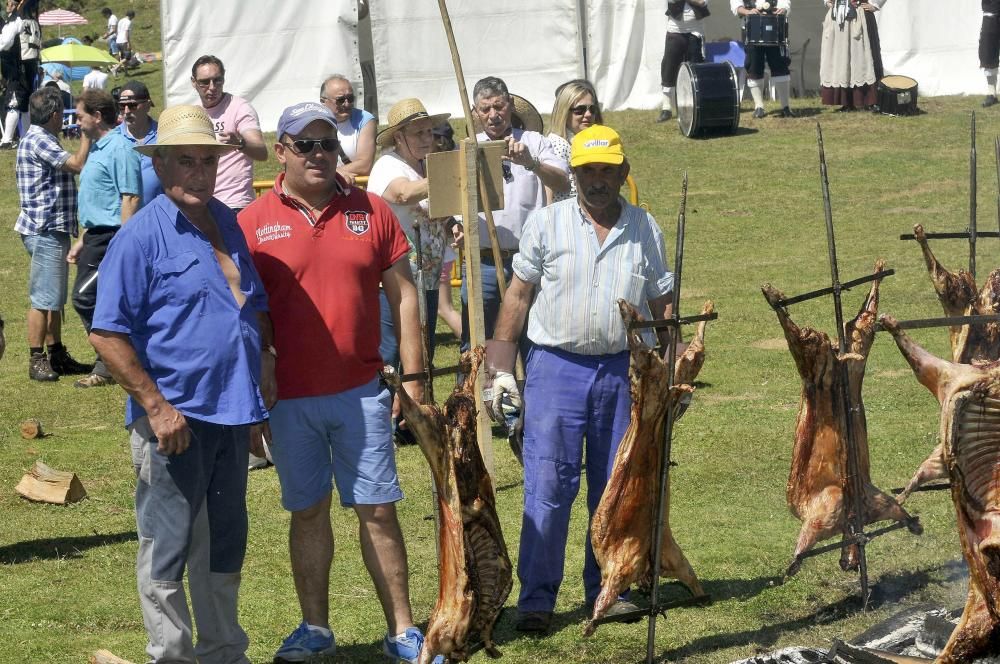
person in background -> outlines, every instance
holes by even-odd
[[[568,163],[570,156],[570,143],[574,135],[583,129],[596,124],[603,124],[603,118],[595,89],[591,83],[583,79],[574,79],[557,87],[555,101],[550,119],[550,132],[547,138],[556,156]],[[569,177],[570,186],[568,190],[556,193],[546,186],[547,199],[550,203],[576,197],[575,181],[571,171]]]
[[[367,188],[368,192],[381,197],[387,202],[398,220],[412,248],[408,256],[415,283],[421,270],[426,305],[428,358],[433,359],[441,268],[452,239],[446,224],[449,219],[431,219],[428,215],[428,182],[425,159],[434,149],[433,126],[451,117],[449,113],[429,115],[420,99],[410,98],[396,102],[389,111],[387,128],[378,134],[376,143],[385,150],[372,169]],[[384,362],[394,367],[398,365],[398,346],[391,308],[383,290],[380,295],[382,314],[380,354]],[[417,261],[417,226],[420,230],[421,265]]]
[[[15,172],[21,207],[15,226],[30,257],[28,292],[30,303],[26,321],[29,350],[29,379],[41,381],[55,381],[62,375],[89,373],[93,367],[73,360],[61,340],[63,313],[67,297],[70,238],[78,233],[77,188],[74,175],[82,170],[91,146],[90,138],[82,134],[79,149],[72,155],[63,149],[58,138],[62,126],[63,112],[62,97],[57,89],[45,87],[33,93],[29,99],[31,125],[18,145]]]
[[[116,129],[134,145],[147,145],[156,143],[158,124],[149,114],[153,104],[147,86],[140,81],[130,80],[120,88],[117,102],[122,114],[122,121]],[[139,206],[145,206],[163,191],[152,164],[152,158],[144,154],[140,155],[142,179],[142,199]]]
[[[246,466],[251,426],[262,422],[274,400],[274,371],[267,297],[233,212],[212,197],[219,153],[234,149],[215,140],[211,119],[199,106],[175,106],[162,112],[160,143],[135,148],[151,156],[165,193],[143,208],[115,237],[105,256],[90,341],[128,395],[125,424],[130,434],[136,477],[135,508],[139,543],[136,568],[140,605],[148,641],[149,661],[218,664],[250,664],[245,653],[249,643],[238,617],[238,596],[247,541]],[[197,631],[197,645],[183,579],[202,529],[207,531],[207,570],[189,574],[188,588]]]
[[[838,111],[852,111],[869,108],[877,103],[876,83],[884,76],[877,25],[875,14],[886,0],[825,0],[827,11],[823,20],[820,60],[820,96],[823,104],[839,106]]]
[[[255,109],[244,99],[224,91],[225,69],[222,61],[212,55],[203,55],[196,60],[192,67],[192,85],[198,94],[202,105],[212,120],[218,140],[225,144],[236,146],[236,150],[221,155],[218,174],[216,181],[215,197],[226,205],[238,212],[255,200],[253,185],[253,161],[267,161],[268,153]]]
[[[133,46],[132,41],[132,22],[136,14],[134,10],[128,10],[125,17],[119,20],[117,26],[115,39],[119,64],[114,67],[112,71],[116,73],[126,70],[131,59]]]
[[[0,32],[0,70],[5,88],[0,104],[3,114],[2,136],[0,136],[0,149],[12,149],[16,147],[15,137],[18,133],[18,124],[21,126],[20,135],[24,135],[30,125],[28,98],[34,89],[36,70],[30,63],[25,61],[23,43],[26,30],[30,31],[31,20],[18,11],[18,3],[14,0],[7,0],[7,20]]]
[[[337,121],[337,128],[340,147],[338,153],[338,172],[352,184],[356,177],[369,175],[375,162],[375,137],[378,123],[374,121],[374,116],[366,110],[355,107],[356,97],[353,86],[347,78],[339,73],[326,78],[320,87],[320,101],[332,111]]]
[[[118,51],[116,36],[117,34],[118,18],[109,7],[104,7],[101,11],[102,16],[107,20],[107,28],[105,34],[100,37],[108,42],[108,52],[117,59]]]
[[[764,67],[766,62],[771,74],[771,80],[781,105],[780,116],[784,118],[795,117],[794,112],[790,108],[790,62],[786,45],[745,45],[747,81],[754,103],[753,117],[757,119],[765,117],[764,102]],[[733,14],[745,20],[747,16],[765,13],[787,16],[790,10],[790,0],[729,0]]]
[[[557,194],[569,189],[569,168],[567,162],[556,155],[548,141],[537,131],[525,130],[512,126],[514,101],[504,81],[496,77],[487,77],[477,82],[473,89],[473,118],[478,121],[483,130],[477,136],[478,141],[501,140],[508,144],[504,158],[504,209],[493,211],[502,264],[497,266],[492,252],[484,214],[479,215],[479,234],[481,246],[481,290],[484,312],[484,333],[487,338],[491,337],[500,305],[500,297],[496,270],[503,269],[509,281],[511,273],[511,262],[517,250],[523,226],[530,213],[546,205],[546,187]],[[463,346],[468,347],[468,292],[463,275],[462,299],[463,305]]]
[[[987,95],[982,103],[983,108],[997,104],[1000,91],[998,84],[998,67],[1000,67],[1000,0],[982,0],[982,7],[983,17],[979,42],[979,54],[980,66],[984,72],[987,84]]]
[[[450,246],[451,252],[446,251],[441,271],[438,298],[438,317],[442,319],[457,338],[461,338],[462,323],[460,312],[455,309],[452,297],[451,282],[452,269],[460,246],[460,238],[456,237]],[[434,152],[455,150],[457,146],[454,140],[454,130],[449,122],[445,121],[435,126],[432,131],[434,139]]]
[[[81,132],[90,139],[91,147],[87,161],[80,175],[78,215],[83,235],[73,244],[66,261],[78,266],[71,300],[89,335],[92,326],[99,283],[98,275],[110,243],[118,231],[139,210],[142,186],[140,158],[132,145],[115,127],[118,111],[110,94],[102,90],[84,90],[77,100],[76,113]],[[115,384],[112,375],[99,354],[90,374],[76,381],[73,387],[82,388],[101,387]]]
[[[630,421],[629,350],[616,303],[620,297],[639,308],[646,320],[670,314],[673,276],[667,269],[663,236],[652,215],[626,202],[618,193],[630,170],[619,135],[607,126],[595,125],[579,132],[573,139],[570,162],[577,180],[577,198],[556,203],[532,213],[526,222],[514,264],[514,275],[501,309],[493,337],[487,344],[487,372],[492,379],[494,416],[505,396],[517,407],[522,403],[512,372],[524,322],[533,347],[527,363],[524,391],[524,505],[517,573],[521,586],[515,630],[543,634],[549,629],[563,575],[571,509],[579,490],[582,461],[586,461],[588,509],[592,517],[608,481],[616,451]],[[601,588],[601,572],[594,557],[589,530],[585,539],[584,590],[588,614]],[[621,597],[608,616],[637,609]]]
[[[82,84],[83,89],[88,89],[105,90],[109,76],[109,75],[100,69],[93,66],[88,73],[84,77]]]
[[[657,122],[669,121],[677,112],[676,93],[676,82],[681,65],[685,62],[700,63],[705,62],[703,19],[709,15],[708,0],[667,0],[667,27],[663,57],[661,61],[661,82],[663,97],[660,113]]]

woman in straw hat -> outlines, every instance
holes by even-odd
[[[556,91],[556,98],[550,118],[550,132],[547,138],[556,155],[568,162],[570,158],[570,144],[575,134],[594,124],[604,124],[596,92],[592,84],[584,79],[574,79],[559,86]],[[570,189],[562,192],[553,192],[550,188],[545,187],[549,202],[556,202],[576,197],[576,186],[572,171],[569,176]]]
[[[434,148],[433,128],[450,117],[448,113],[429,115],[420,99],[408,98],[394,104],[388,113],[388,126],[376,136],[376,144],[386,151],[376,162],[370,174],[367,190],[387,201],[398,219],[411,245],[410,260],[415,280],[419,271],[422,271],[426,302],[427,340],[429,357],[433,357],[435,335],[434,330],[438,307],[438,283],[443,261],[454,260],[447,224],[450,218],[432,219],[428,217],[428,180],[426,176],[425,159]],[[388,306],[383,293],[382,298],[382,358],[388,364],[398,364],[398,347]],[[417,264],[417,231],[418,227],[421,264]]]

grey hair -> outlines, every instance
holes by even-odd
[[[58,87],[47,86],[38,89],[29,96],[29,114],[31,124],[42,125],[48,123],[54,113],[62,113],[64,106],[62,96]]]
[[[336,73],[326,77],[321,84],[319,94],[320,98],[325,96],[325,89],[327,84],[332,81],[339,80],[348,83],[352,89],[355,87],[352,81],[346,76],[342,74]]]
[[[473,89],[473,100],[476,104],[480,99],[498,96],[501,96],[509,100],[510,96],[506,83],[501,79],[497,77],[485,77],[477,82]]]

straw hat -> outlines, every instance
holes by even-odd
[[[432,115],[428,114],[422,102],[416,98],[408,98],[396,102],[391,108],[388,114],[388,127],[380,132],[376,138],[376,143],[383,148],[392,145],[392,138],[398,131],[411,122],[419,119],[430,118],[434,126],[451,117],[449,113],[444,113]]]
[[[179,146],[206,146],[213,147],[220,151],[235,150],[237,146],[220,143],[215,136],[211,119],[202,107],[190,105],[178,105],[166,109],[159,115],[157,139],[156,143],[135,146],[136,150],[145,155],[152,156],[158,147]]]
[[[531,102],[523,97],[514,94],[510,94],[513,106],[511,114],[511,125],[515,128],[541,133],[543,129],[543,121],[541,115]],[[477,115],[473,114],[473,118],[474,128],[477,133],[484,131],[483,126]]]

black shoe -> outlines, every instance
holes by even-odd
[[[762,108],[756,108],[753,112],[752,117],[756,119],[761,119],[765,117],[765,110]]]
[[[992,106],[998,103],[998,100],[996,96],[991,94],[991,95],[986,96],[982,104],[982,108],[987,108]]]
[[[8,142],[6,143],[0,143],[0,150],[15,150],[17,147],[17,143],[13,142]]]
[[[661,122],[660,123],[668,121],[672,118],[672,114],[670,110],[664,109],[660,113],[658,117],[657,122]]]
[[[90,374],[94,368],[94,364],[87,364],[81,363],[72,358],[64,346],[58,350],[52,351],[49,359],[49,363],[53,371],[60,375],[79,375]]]
[[[43,353],[36,353],[31,355],[29,362],[29,379],[46,382],[57,381],[60,375],[54,371],[50,365],[49,358]]]
[[[844,105],[837,109],[836,110],[835,112],[852,112],[856,110],[853,106]]]
[[[797,117],[797,114],[788,107],[786,106],[781,109],[780,116],[783,118],[792,118]]]
[[[553,616],[552,612],[538,611],[530,612],[519,612],[517,620],[515,624],[515,630],[522,632],[536,634],[546,634],[549,630]]]

